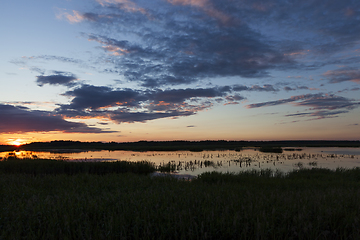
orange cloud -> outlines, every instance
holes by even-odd
[[[59,19],[63,19],[63,18],[67,19],[70,23],[77,23],[81,22],[85,19],[83,15],[79,12],[75,10],[72,11],[72,14],[71,14],[65,11],[67,10],[61,9],[59,13],[55,16]]]
[[[230,21],[230,17],[220,11],[216,10],[208,0],[168,0],[168,2],[174,5],[189,5],[200,8],[205,11],[208,15],[214,18],[218,19],[223,23],[227,23]]]
[[[348,16],[349,17],[354,15],[355,13],[355,11],[354,10],[350,8],[346,8],[344,11],[346,16]]]
[[[264,5],[266,4],[259,3],[255,3],[252,5],[253,9],[256,9],[258,11],[264,12],[268,11],[269,7],[269,6]]]
[[[106,45],[108,46],[104,46],[102,47],[113,54],[111,55],[118,56],[124,55],[124,53],[128,53],[130,52],[125,49],[120,48],[112,45]]]
[[[146,15],[147,15],[147,13],[145,9],[141,8],[138,7],[135,3],[128,0],[97,0],[97,1],[100,5],[105,6],[111,4],[121,4],[120,8],[127,11],[132,12],[140,12]]]
[[[303,50],[303,51],[288,53],[283,54],[286,56],[290,56],[303,55],[308,54],[306,53],[310,52],[310,50]]]
[[[169,0],[167,1],[174,5],[190,5],[204,8],[205,7],[209,5],[208,0]]]

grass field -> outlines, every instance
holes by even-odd
[[[63,167],[63,171],[54,171],[56,162],[43,160],[29,161],[27,168],[17,159],[0,162],[0,239],[360,239],[360,169],[338,169],[334,171],[323,169],[300,170],[285,174],[268,170],[247,172],[237,174],[205,173],[192,181],[181,181],[168,177],[151,177],[137,168],[128,166],[126,171],[96,171],[80,170],[67,172],[69,168]],[[89,165],[79,162],[75,169],[90,169]],[[42,169],[35,173],[25,169]],[[11,172],[5,169],[19,169]]]

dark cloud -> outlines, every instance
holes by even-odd
[[[137,81],[143,86],[155,88],[160,86],[169,85],[187,84],[203,78],[236,76],[249,78],[269,76],[271,70],[286,70],[295,68],[314,69],[333,63],[334,59],[323,60],[324,56],[354,45],[360,37],[360,21],[358,17],[360,10],[360,4],[351,0],[325,2],[318,0],[304,2],[300,0],[291,1],[281,0],[247,0],[243,1],[221,0],[193,1],[183,0],[153,1],[149,2],[137,1],[112,2],[99,0],[99,11],[81,13],[77,12],[76,19],[90,21],[98,32],[86,35],[89,40],[98,42],[106,53],[106,61],[114,65],[103,70],[107,72],[117,73],[132,81]],[[317,58],[321,55],[322,62],[313,59],[312,63],[299,63],[294,60],[310,54]],[[348,61],[349,57],[337,61]]]
[[[38,79],[36,81],[39,86],[42,86],[46,84],[53,85],[62,85],[70,87],[70,86],[74,86],[76,84],[74,83],[77,79],[76,76],[70,73],[58,71],[54,71],[54,75],[43,76],[39,76],[35,77]]]
[[[229,102],[225,103],[225,105],[234,104],[239,104],[239,102],[245,99],[245,98],[237,94],[233,95],[229,95],[224,98]]]
[[[55,110],[56,114],[60,114],[69,117],[97,117],[109,119],[116,122],[142,122],[159,118],[186,116],[192,115],[199,111],[209,108],[213,105],[212,100],[216,102],[216,98],[223,97],[221,98],[230,97],[234,102],[245,99],[239,95],[228,96],[232,91],[232,87],[228,86],[208,88],[202,88],[170,89],[164,90],[160,89],[148,90],[118,89],[102,86],[82,85],[65,93],[65,96],[73,97],[70,103],[61,105]]]
[[[66,109],[83,110],[88,108],[92,109],[96,109],[104,107],[115,106],[138,106],[140,101],[147,100],[142,95],[140,91],[132,90],[133,89],[113,90],[112,88],[103,86],[81,85],[81,86],[71,91],[67,91],[64,95],[67,96],[74,97],[69,105],[62,105],[62,109]]]
[[[298,106],[312,107],[312,109],[327,109],[331,110],[344,108],[349,109],[353,109],[359,106],[360,102],[343,97],[332,95],[325,95],[321,93],[317,94],[310,94],[294,96],[286,99],[282,99],[274,101],[252,104],[247,105],[247,108],[256,108],[270,106],[274,106],[294,102],[296,102],[295,105]]]
[[[143,86],[152,87],[157,87],[164,84],[171,85],[186,84],[205,77],[217,77],[238,76],[251,78],[268,76],[271,69],[279,69],[292,67],[294,62],[271,44],[262,34],[252,29],[245,22],[239,21],[222,20],[210,15],[214,14],[221,18],[226,18],[227,13],[222,14],[214,8],[210,11],[204,11],[200,8],[192,8],[183,4],[173,4],[156,1],[152,4],[134,2],[145,11],[129,11],[126,7],[108,3],[102,5],[103,13],[87,12],[82,15],[84,19],[89,20],[103,30],[100,34],[91,34],[87,36],[88,40],[95,41],[99,43],[107,54],[106,59],[113,63],[113,68],[106,70],[123,75],[133,81],[139,81]],[[228,2],[231,6],[235,3]]]
[[[126,122],[130,123],[135,122],[144,122],[150,120],[158,119],[163,118],[174,117],[172,118],[183,116],[189,116],[195,114],[193,111],[186,111],[172,110],[174,111],[160,112],[131,112],[115,111],[111,113],[110,118],[113,121],[119,123]]]
[[[209,88],[203,89],[205,88],[189,89],[191,88],[183,89],[160,90],[159,90],[148,92],[151,94],[148,94],[149,99],[158,102],[162,101],[166,102],[175,103],[179,103],[191,98],[204,98],[202,97],[209,98],[225,96],[232,89],[229,87],[215,87],[213,88]]]
[[[236,85],[232,87],[232,90],[235,91],[245,91],[249,90],[249,87],[242,85]]]
[[[331,110],[340,109],[353,109],[359,106],[360,106],[360,102],[356,101],[343,97],[332,95],[325,95],[325,96],[309,98],[295,104],[297,106],[301,106],[310,107],[317,110],[320,109],[327,109]]]
[[[268,106],[274,106],[293,102],[295,106],[310,107],[304,112],[284,115],[287,117],[304,117],[306,116],[311,117],[315,117],[315,119],[319,119],[335,117],[339,116],[340,114],[344,114],[360,106],[360,102],[355,100],[350,99],[343,97],[333,95],[315,94],[309,94],[305,95],[294,96],[290,98],[254,104],[247,105],[247,108],[256,108]]]
[[[271,0],[249,0],[238,2],[231,4],[230,0],[224,1],[214,0],[210,2],[217,2],[219,8],[227,8],[227,15],[230,10],[232,15],[247,22],[252,22],[255,26],[258,25],[269,28],[273,28],[273,34],[284,33],[284,37],[291,40],[289,51],[300,54],[302,53],[295,50],[309,49],[322,53],[337,51],[357,42],[360,36],[360,20],[358,16],[360,12],[360,2],[351,0],[337,1],[323,1],[319,0],[309,1],[296,0],[292,1],[280,0],[275,1]],[[295,39],[299,43],[297,47]],[[275,29],[280,26],[282,28]]]
[[[251,91],[261,91],[270,92],[274,92],[279,91],[272,86],[272,85],[267,84],[262,87],[257,85],[253,85],[250,89],[247,90]]]
[[[110,123],[103,122],[99,122],[96,124],[104,125],[108,125]]]
[[[360,83],[360,71],[359,69],[347,68],[342,68],[344,69],[330,70],[323,74],[329,81],[331,83],[338,83],[346,81],[352,81],[358,83]]]
[[[31,110],[25,107],[16,106],[0,104],[0,133],[14,133],[37,132],[45,132],[56,131],[78,133],[102,133],[113,132],[111,131],[104,131],[99,128],[88,127],[85,123],[80,123],[70,122],[65,120],[59,116],[54,115],[50,112],[40,111]]]
[[[313,119],[310,120],[317,120],[327,118],[332,118],[337,117],[341,114],[343,114],[349,112],[349,111],[344,110],[342,111],[323,111],[307,112],[292,114],[284,115],[287,117],[316,117]]]
[[[315,90],[314,88],[310,88],[306,86],[302,86],[292,87],[294,88],[287,86],[285,86],[284,89],[285,91],[289,91],[302,90]]]
[[[162,102],[165,103],[173,103],[178,104],[193,98],[211,98],[224,96],[231,91],[231,87],[227,86],[223,87],[203,88],[171,89],[165,90],[157,89],[144,91],[146,90],[120,89],[121,90],[103,86],[81,85],[82,86],[70,91],[68,91],[63,95],[74,97],[69,105],[61,105],[61,109],[69,109],[78,110],[93,109],[93,110],[101,108],[121,106],[125,106],[133,108],[138,108],[144,103],[152,103],[157,104]]]
[[[307,94],[305,95],[292,96],[292,97],[286,99],[282,99],[274,101],[270,101],[261,103],[250,104],[245,107],[249,108],[257,108],[261,107],[274,106],[284,104],[301,100],[311,98],[315,98],[320,97],[323,95],[321,94]]]
[[[251,91],[268,92],[273,92],[280,91],[277,89],[273,87],[275,86],[268,84],[266,84],[262,86],[262,87],[258,85],[254,85],[250,87],[249,87],[242,85],[234,85],[232,88],[233,91]]]
[[[287,91],[291,91],[296,90],[296,88],[292,88],[287,86],[283,88],[285,89],[283,90]]]
[[[297,89],[306,90],[310,89],[306,86],[300,86],[298,87],[297,88]]]

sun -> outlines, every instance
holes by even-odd
[[[9,143],[12,145],[18,146],[17,147],[23,144],[23,140],[21,139],[17,139],[12,141]]]

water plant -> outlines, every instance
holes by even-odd
[[[262,146],[264,147],[260,147],[259,150],[260,152],[264,152],[277,153],[282,153],[283,151],[281,147],[276,147],[266,146]]]

